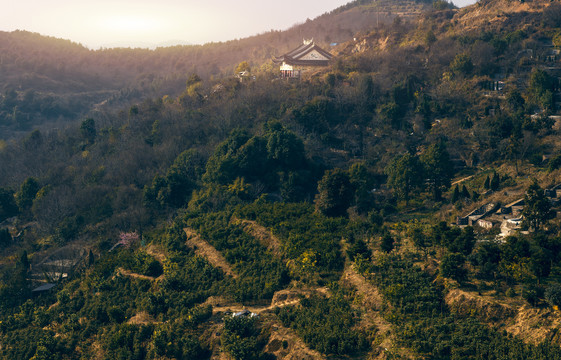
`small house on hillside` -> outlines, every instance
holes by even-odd
[[[504,214],[511,214],[516,217],[521,215],[520,214],[522,213],[524,206],[524,198],[521,198],[511,203],[506,205],[501,208],[501,213]]]
[[[300,78],[302,72],[311,68],[328,66],[330,61],[334,57],[330,53],[324,50],[314,43],[313,40],[304,40],[302,45],[291,51],[279,57],[274,58],[273,62],[280,65],[280,72],[281,78]]]
[[[37,287],[32,290],[32,294],[37,295],[43,293],[45,293],[49,291],[57,285],[54,283],[47,283]]]
[[[476,224],[482,228],[487,230],[492,229],[496,224],[497,226],[498,222],[488,219],[481,219],[477,220]]]
[[[484,218],[490,214],[496,211],[500,204],[494,203],[488,203],[474,210],[465,216],[463,217],[457,217],[457,225],[461,226],[465,226],[467,225],[472,226],[478,223],[479,220]],[[486,222],[484,227],[489,225]],[[482,226],[481,224],[478,225]]]
[[[561,184],[559,184],[547,189],[546,188],[544,192],[546,196],[552,199],[555,198],[561,198]]]

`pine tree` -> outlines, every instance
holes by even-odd
[[[490,183],[490,187],[493,191],[497,191],[499,188],[500,184],[500,180],[499,176],[495,171],[492,178],[492,179]]]
[[[408,202],[411,193],[422,186],[423,176],[423,167],[417,156],[408,153],[403,155],[395,157],[388,165],[385,170],[385,172],[388,176],[388,183],[394,190],[397,196],[398,197]]]
[[[456,203],[459,199],[460,198],[460,194],[457,184],[454,188],[451,201],[453,202],[451,203]]]
[[[469,199],[471,197],[469,192],[466,186],[464,185],[463,184],[462,192],[461,194],[463,198],[465,198]]]
[[[388,253],[392,251],[394,247],[394,240],[389,233],[387,233],[382,237],[381,241],[381,245],[380,246],[382,251]]]
[[[433,195],[434,201],[440,201],[441,199],[442,190],[450,187],[450,181],[453,175],[453,166],[450,160],[449,154],[443,141],[441,141],[429,146],[425,152],[421,156],[421,161],[425,169],[425,173],[428,178],[428,183]]]
[[[523,217],[523,224],[528,227],[531,227],[535,232],[539,231],[541,226],[546,223],[551,216],[551,203],[545,195],[543,190],[539,185],[535,179],[528,189],[525,196],[524,203],[524,209],[522,213]]]
[[[8,229],[7,228],[5,229],[1,229],[0,232],[0,247],[4,247],[9,245],[12,241],[12,238],[10,233]]]

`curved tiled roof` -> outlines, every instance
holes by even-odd
[[[317,45],[313,42],[305,43],[301,45],[295,49],[279,57],[274,58],[272,62],[279,63],[285,63],[291,65],[300,65],[319,66],[323,66],[327,65],[329,61],[333,56],[328,52],[324,50]],[[328,60],[321,59],[315,60],[302,59],[303,57],[312,52],[312,51],[316,51]]]

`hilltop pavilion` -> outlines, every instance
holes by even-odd
[[[302,70],[306,70],[313,67],[321,67],[328,66],[331,59],[332,59],[333,55],[321,48],[313,42],[313,39],[309,40],[304,40],[302,45],[291,51],[279,57],[274,58],[273,62],[280,65],[281,78],[299,78],[301,74]]]

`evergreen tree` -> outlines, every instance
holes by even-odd
[[[545,298],[548,303],[552,306],[561,306],[561,284],[560,284],[556,282],[547,287],[545,293]]]
[[[16,268],[18,268],[23,270],[26,272],[29,268],[30,264],[28,259],[28,255],[27,251],[24,250],[21,254],[19,260],[16,264]]]
[[[315,200],[316,209],[327,216],[345,216],[346,212],[352,201],[354,194],[350,181],[348,173],[340,169],[336,169],[332,170],[328,170],[318,184],[318,193]]]
[[[92,250],[90,249],[88,253],[87,262],[88,262],[88,266],[92,266],[95,262],[95,256]]]
[[[394,240],[390,234],[388,233],[387,233],[382,237],[381,241],[381,245],[380,246],[382,251],[388,253],[392,251],[394,247]]]
[[[10,233],[8,229],[0,229],[0,248],[3,247],[7,246],[12,242],[12,238]]]
[[[540,231],[541,226],[549,220],[551,216],[551,203],[545,195],[543,190],[539,185],[535,179],[534,179],[527,191],[525,197],[524,208],[522,212],[523,220],[523,225],[531,228],[536,232]]]
[[[395,157],[386,168],[385,172],[388,176],[388,183],[394,190],[398,198],[405,200],[407,202],[410,198],[410,193],[415,189],[419,188],[422,184],[423,176],[423,168],[417,156],[408,153],[403,155]]]
[[[158,175],[154,177],[150,185],[146,185],[144,189],[144,201],[146,205],[154,207],[167,207],[165,206],[179,207],[184,206],[189,200],[194,189],[198,187],[201,178],[205,168],[205,159],[196,151],[191,149],[185,151],[178,155],[174,162],[167,171],[165,177]]]
[[[434,245],[431,238],[425,234],[422,227],[418,224],[414,224],[409,231],[409,235],[414,244],[417,248],[421,249],[426,257],[428,256],[428,251],[431,246]]]
[[[474,192],[473,190],[472,195],[471,197],[472,201],[477,201],[479,199],[479,195],[481,195],[475,191]]]
[[[372,209],[374,205],[374,197],[370,190],[372,189],[373,185],[372,176],[364,163],[354,163],[349,169],[349,177],[355,193],[354,203],[359,213],[364,213]]]
[[[465,280],[467,273],[466,269],[464,268],[465,256],[459,253],[449,253],[443,257],[442,261],[440,265],[440,269],[442,276],[450,278],[459,281]]]
[[[10,217],[17,215],[18,209],[14,196],[13,191],[4,188],[0,188],[0,222]]]
[[[547,249],[543,248],[539,246],[532,246],[531,249],[530,263],[530,267],[537,279],[539,284],[540,280],[547,277],[551,273],[552,257],[551,252]]]
[[[80,127],[80,131],[82,136],[89,144],[93,144],[97,135],[94,119],[90,118],[83,120]]]
[[[454,188],[451,201],[453,202],[451,203],[456,203],[460,198],[460,194],[457,184]]]
[[[471,197],[471,196],[466,186],[464,184],[462,188],[462,194],[461,192],[462,197],[466,199],[470,199]]]
[[[348,249],[347,254],[352,262],[353,261],[354,261],[358,255],[365,259],[370,259],[370,254],[371,254],[370,250],[366,244],[362,239],[359,239],[354,242],[354,244]]]
[[[28,177],[22,184],[19,191],[16,193],[15,197],[18,208],[19,207],[20,211],[24,211],[30,208],[40,188],[40,187],[36,179],[32,177]]]
[[[494,171],[493,176],[490,182],[490,186],[491,190],[496,191],[499,189],[500,185],[500,179],[499,175],[495,172]]]
[[[425,169],[425,174],[427,175],[433,195],[435,201],[441,201],[442,190],[449,188],[451,179],[453,175],[453,167],[450,159],[449,154],[443,141],[438,141],[440,142],[430,145],[426,151],[422,154],[421,159]]]

